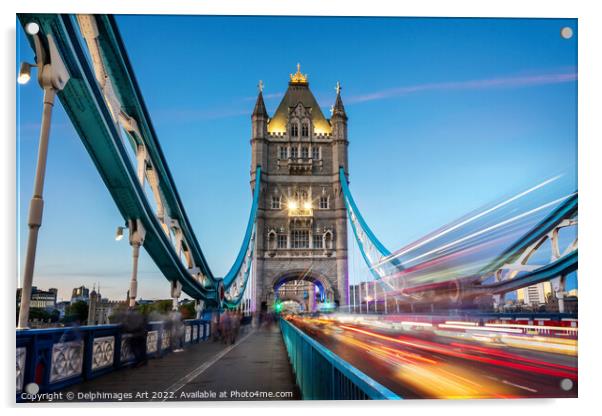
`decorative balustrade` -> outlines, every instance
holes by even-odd
[[[55,391],[133,364],[136,359],[131,344],[132,334],[124,332],[121,325],[107,325],[21,330],[16,330],[16,394],[19,402],[26,386],[32,382],[37,384],[41,393]],[[208,339],[210,335],[210,322],[205,320],[184,320],[184,330],[177,334],[164,322],[152,322],[147,325],[146,352],[148,358],[158,357],[170,352],[173,337],[180,337],[183,345],[190,345]]]

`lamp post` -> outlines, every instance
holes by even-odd
[[[30,22],[26,27],[26,32],[33,37],[36,51],[36,65],[27,64],[22,65],[18,80],[21,85],[29,81],[31,66],[38,66],[38,81],[44,92],[42,118],[39,141],[38,156],[35,175],[33,193],[29,208],[28,224],[29,228],[27,248],[23,275],[21,304],[19,314],[18,329],[27,329],[36,253],[39,228],[41,227],[44,202],[43,194],[52,112],[57,91],[61,91],[69,80],[69,75],[62,60],[51,35],[47,35],[47,48],[43,46],[39,32],[39,25]]]

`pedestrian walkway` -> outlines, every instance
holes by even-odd
[[[149,360],[148,365],[143,367],[123,369],[63,390],[70,401],[118,401],[225,400],[283,400],[300,399],[300,394],[295,381],[278,326],[274,325],[266,328],[250,329],[241,335],[236,344],[227,347],[223,343],[207,341],[194,345],[179,353],[172,353],[162,358]]]

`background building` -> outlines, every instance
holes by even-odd
[[[92,290],[89,295],[88,316],[87,325],[102,325],[110,323],[109,316],[110,318],[117,309],[125,309],[127,305],[127,301],[111,301],[102,297],[100,291]]]
[[[80,287],[75,288],[72,290],[71,303],[79,301],[83,301],[87,303],[89,299],[89,289],[84,286],[80,286]]]
[[[30,308],[53,309],[56,307],[57,296],[58,290],[55,288],[51,288],[47,291],[41,290],[34,286],[32,288]],[[21,291],[20,287],[17,291],[17,305],[20,306],[21,300]]]

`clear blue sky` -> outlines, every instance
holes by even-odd
[[[577,103],[577,21],[573,19],[479,19],[119,16],[117,20],[156,130],[192,225],[215,274],[224,274],[234,259],[242,237],[249,209],[250,119],[259,80],[264,80],[267,110],[272,114],[298,61],[309,76],[310,86],[326,114],[334,100],[336,80],[340,81],[349,120],[349,152],[351,188],[365,217],[385,245],[394,250],[483,205],[562,172],[576,181]],[[59,288],[59,297],[68,298],[72,286],[100,284],[104,296],[124,299],[131,268],[130,248],[126,240],[114,242],[115,227],[123,221],[63,109],[57,104],[54,116],[45,193],[46,206],[39,242],[34,285]],[[41,90],[35,82],[17,87],[18,109],[19,248],[24,254],[27,232],[27,211],[32,188],[41,110]],[[168,298],[169,285],[145,253],[140,268],[139,295],[144,298]],[[17,35],[17,61],[34,59],[20,28]],[[572,39],[561,38],[559,30],[567,25],[574,30]]]

